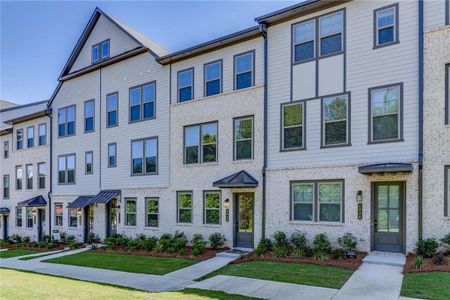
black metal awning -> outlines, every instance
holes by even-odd
[[[0,215],[6,215],[10,213],[10,209],[5,207],[0,207]]]
[[[364,174],[385,173],[405,172],[410,173],[413,171],[413,165],[410,163],[383,163],[379,164],[375,164],[363,166],[359,167],[359,173]]]
[[[77,198],[66,207],[68,208],[80,209],[89,205],[94,196],[80,196]]]
[[[225,188],[244,188],[248,187],[250,188],[257,187],[258,185],[258,181],[246,171],[243,170],[236,173],[226,177],[214,182],[213,185],[214,187]]]
[[[30,199],[22,201],[17,204],[17,206],[36,207],[40,207],[48,205],[47,204],[47,202],[42,195],[40,195]]]
[[[115,197],[120,194],[120,190],[103,190],[101,191],[91,199],[89,205],[92,204],[104,204],[108,203]]]

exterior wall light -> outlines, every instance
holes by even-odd
[[[362,191],[358,191],[356,195],[356,202],[360,203],[360,201],[361,203],[363,199],[362,195]]]

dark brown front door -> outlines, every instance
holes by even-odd
[[[373,223],[373,244],[372,249],[378,251],[399,252],[403,252],[403,241],[404,219],[404,190],[402,182],[379,182],[373,184]]]
[[[235,209],[234,218],[235,222],[234,247],[253,248],[254,240],[254,193],[236,193],[235,196]]]

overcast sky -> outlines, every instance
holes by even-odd
[[[96,6],[107,13],[158,43],[170,51],[178,50],[255,25],[254,18],[264,14],[293,4],[300,1],[163,1],[76,1],[72,2],[64,1],[1,1],[0,36],[0,99],[22,104],[49,99],[57,84],[57,78]]]

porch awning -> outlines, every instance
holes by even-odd
[[[120,194],[120,190],[105,190],[101,191],[96,195],[92,198],[89,204],[106,204],[110,202],[113,198]]]
[[[10,213],[10,209],[5,207],[0,207],[0,215],[6,215]]]
[[[226,177],[214,182],[213,185],[214,187],[225,188],[243,188],[250,187],[250,188],[259,186],[258,185],[258,181],[246,171],[243,170],[236,173]]]
[[[80,209],[85,207],[89,205],[94,196],[80,196],[77,198],[66,207],[69,208],[73,208]]]
[[[40,195],[30,199],[22,201],[17,204],[17,206],[38,207],[46,206],[47,204],[47,202],[42,195]]]
[[[364,174],[384,173],[405,172],[409,173],[413,171],[413,165],[409,163],[383,163],[379,164],[375,164],[363,166],[359,167],[359,173]]]

